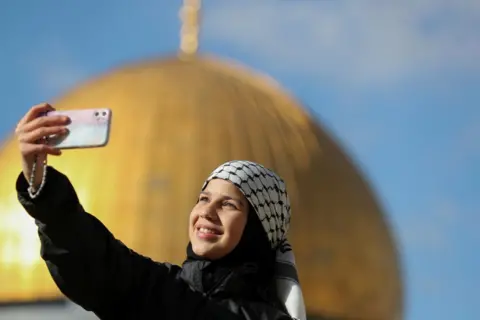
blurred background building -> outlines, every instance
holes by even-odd
[[[183,60],[176,58],[149,61],[125,67],[88,82],[56,101],[55,107],[63,109],[101,103],[112,108],[114,117],[110,144],[105,149],[68,151],[69,156],[50,160],[52,164],[70,177],[86,209],[99,217],[115,235],[132,248],[157,260],[181,263],[185,257],[188,217],[203,181],[216,166],[231,159],[250,159],[264,164],[280,173],[287,183],[292,199],[293,220],[290,237],[295,251],[307,306],[310,314],[366,319],[400,319],[402,307],[402,290],[397,252],[387,224],[368,186],[347,157],[321,127],[289,96],[272,80],[237,66],[210,58],[191,57]],[[2,251],[8,253],[9,263],[2,262],[1,283],[8,284],[0,289],[2,299],[24,299],[53,296],[58,292],[38,256],[37,241],[34,228],[26,229],[23,224],[7,228],[3,234]],[[7,169],[0,184],[1,200],[7,210],[1,212],[3,219],[17,221],[22,214],[12,184],[19,171]],[[18,157],[15,141],[11,140],[5,144],[0,161],[0,167],[5,168]]]
[[[73,109],[89,107],[110,107],[114,116],[110,145],[104,149],[67,151],[60,159],[50,159],[50,163],[70,177],[85,208],[101,219],[115,235],[135,250],[158,260],[179,263],[184,259],[187,240],[187,218],[203,180],[218,164],[231,159],[248,159],[260,162],[276,170],[285,178],[292,198],[293,218],[290,238],[294,247],[310,319],[404,319],[404,276],[396,242],[390,224],[363,174],[338,141],[307,108],[270,77],[228,59],[205,55],[197,55],[198,21],[195,8],[184,8],[184,24],[180,55],[161,58],[154,58],[126,64],[88,80],[63,93],[53,101],[57,109]],[[36,227],[17,202],[13,184],[20,171],[15,141],[9,136],[0,150],[0,299],[0,319],[96,319],[71,303],[64,302],[39,257]]]

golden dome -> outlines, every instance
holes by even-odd
[[[397,251],[382,213],[369,187],[349,159],[327,133],[289,96],[273,80],[229,63],[204,57],[187,60],[175,58],[148,61],[124,67],[93,80],[70,92],[53,104],[59,109],[110,107],[113,111],[113,125],[110,143],[107,148],[66,151],[61,158],[50,158],[51,163],[70,177],[85,208],[101,219],[117,237],[136,250],[157,260],[180,263],[185,257],[188,215],[203,181],[216,166],[230,159],[246,159],[259,162],[271,167],[285,178],[292,200],[293,215],[290,238],[294,247],[307,306],[309,313],[341,316],[365,319],[399,319],[402,312],[402,290]],[[38,256],[38,243],[34,226],[16,202],[13,182],[21,169],[14,140],[8,140],[0,156],[1,179],[0,192],[0,299],[22,299],[41,296],[56,296],[58,292]]]

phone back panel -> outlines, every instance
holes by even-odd
[[[60,149],[86,148],[101,147],[105,146],[109,140],[112,113],[110,109],[101,108],[103,109],[91,109],[60,111],[52,111],[47,113],[46,116],[64,115],[70,118],[71,122],[67,127],[69,132],[65,135],[59,136],[52,136],[48,137],[48,144]]]

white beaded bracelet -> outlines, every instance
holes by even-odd
[[[36,176],[38,156],[35,156],[34,162],[33,162],[31,174],[29,182],[28,193],[31,199],[34,199],[38,197],[42,190],[44,186],[46,181],[47,169],[47,162],[46,157],[43,163],[43,171],[42,180],[40,186],[35,190],[34,186],[35,176]]]

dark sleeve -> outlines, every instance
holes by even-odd
[[[103,319],[110,319],[120,312],[124,312],[123,316],[140,311],[155,289],[160,287],[160,294],[169,286],[173,285],[172,267],[166,264],[157,263],[132,251],[114,237],[99,220],[84,211],[79,201],[75,191],[67,177],[49,166],[45,187],[37,198],[32,200],[27,193],[28,183],[21,173],[17,180],[16,187],[19,201],[28,213],[36,222],[41,243],[41,255],[58,287],[67,297],[87,310],[94,312]],[[161,295],[157,302],[159,306],[163,304]],[[115,317],[120,320],[125,317]]]
[[[245,318],[227,306],[222,306],[206,298],[202,294],[191,289],[179,276],[180,267],[156,262],[135,252],[116,239],[98,219],[84,211],[73,187],[67,177],[53,168],[48,166],[46,185],[37,199],[31,199],[27,192],[28,184],[22,173],[17,179],[16,186],[19,201],[28,213],[36,222],[41,243],[41,256],[44,260],[52,277],[62,293],[85,309],[93,312],[101,319],[176,319],[241,320]]]

